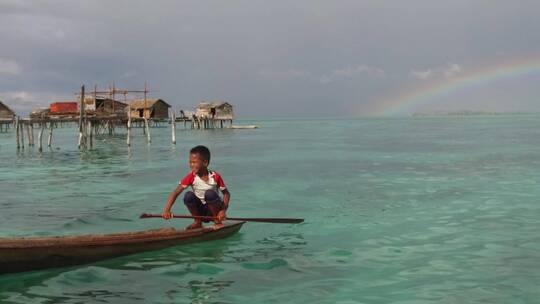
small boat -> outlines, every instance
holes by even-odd
[[[224,226],[216,229],[210,227],[188,230],[179,230],[172,228],[167,228],[143,231],[108,234],[99,234],[75,236],[37,237],[11,238],[0,238],[0,274],[11,273],[85,264],[116,257],[148,251],[157,250],[173,246],[225,238],[237,232],[245,222],[241,221],[226,221]]]
[[[228,128],[232,129],[256,129],[260,128],[256,125],[233,125]]]

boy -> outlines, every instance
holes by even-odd
[[[184,203],[193,216],[210,216],[215,218],[215,223],[214,228],[218,228],[223,226],[222,221],[226,218],[226,213],[230,199],[230,194],[225,185],[220,175],[214,171],[208,170],[208,166],[210,161],[210,152],[208,148],[204,146],[196,146],[190,150],[189,160],[189,164],[192,171],[185,176],[180,182],[176,189],[171,193],[165,206],[162,215],[164,219],[172,218],[171,209],[177,197],[190,185],[193,191],[187,192],[184,196]],[[193,223],[185,229],[194,229],[202,227],[202,219],[195,219]],[[218,194],[218,188],[223,194],[223,201]]]

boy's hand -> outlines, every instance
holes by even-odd
[[[172,213],[169,211],[163,211],[162,216],[162,218],[167,220],[171,218],[172,218]]]
[[[221,222],[225,220],[226,219],[226,215],[225,210],[221,210],[221,212],[220,210],[216,217],[218,222]]]

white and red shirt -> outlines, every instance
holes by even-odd
[[[208,181],[202,180],[196,173],[192,172],[188,173],[180,182],[180,186],[181,185],[186,188],[189,186],[191,186],[195,195],[205,204],[204,195],[207,190],[213,190],[217,192],[218,189],[224,191],[226,187],[222,178],[217,172],[208,170],[209,174],[208,177]]]

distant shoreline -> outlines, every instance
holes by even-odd
[[[438,116],[502,116],[507,115],[513,116],[520,115],[539,115],[540,113],[515,112],[494,112],[472,111],[461,111],[447,112],[443,111],[439,112],[420,112],[414,113],[410,116],[415,117]]]

